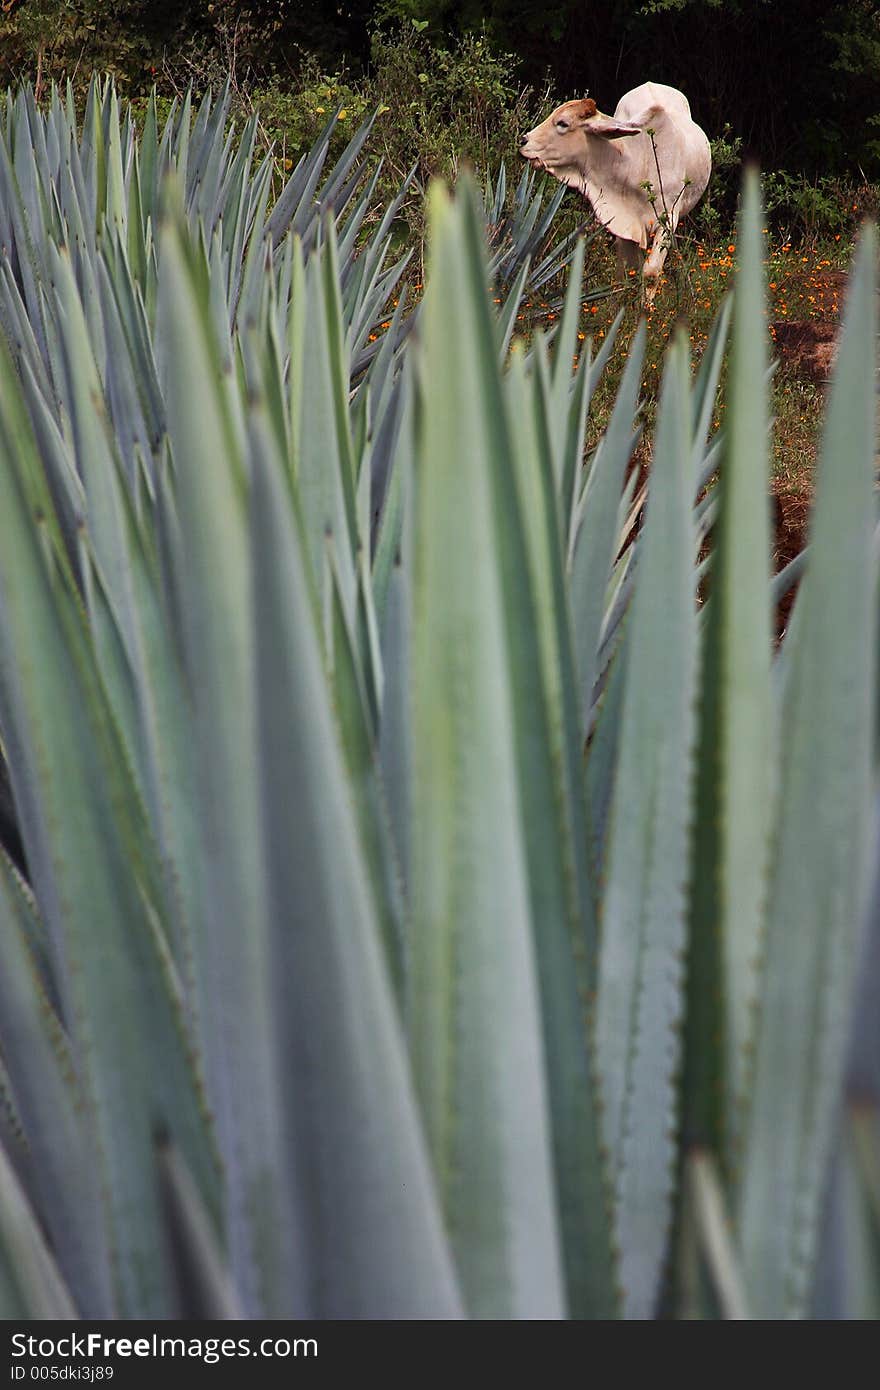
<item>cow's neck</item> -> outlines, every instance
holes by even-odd
[[[635,191],[630,187],[632,162],[629,158],[623,141],[611,141],[598,138],[591,140],[582,165],[571,172],[566,181],[588,199],[599,222],[617,236],[645,245],[645,232],[634,202]]]

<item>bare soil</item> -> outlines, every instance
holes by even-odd
[[[825,386],[830,378],[836,354],[838,324],[832,321],[810,320],[801,321],[777,320],[772,324],[771,329],[782,370],[819,386]]]

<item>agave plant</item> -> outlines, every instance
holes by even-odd
[[[589,401],[612,347],[583,350],[573,373],[584,250],[576,251],[557,337],[510,345],[520,289],[495,304],[478,196],[432,191],[429,282],[415,333],[388,337],[363,361],[385,271],[372,243],[357,256],[347,222],[314,215],[314,166],[268,215],[214,110],[138,141],[95,88],[80,145],[59,101],[42,117],[24,95],[8,103],[0,149],[3,358],[0,368],[0,740],[9,771],[21,864],[0,853],[0,1306],[7,1317],[604,1317],[876,1314],[876,1035],[856,1007],[856,960],[877,876],[871,812],[875,792],[874,241],[868,232],[858,256],[825,430],[809,555],[789,632],[774,654],[772,606],[792,575],[770,579],[767,504],[767,408],[757,186],[745,190],[726,437],[706,439],[731,313],[727,305],[695,375],[683,339],[667,355],[644,526],[627,468],[635,437],[644,332],[636,334],[608,428],[584,464]],[[714,517],[711,559],[697,560]]]

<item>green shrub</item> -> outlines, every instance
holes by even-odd
[[[408,26],[373,34],[369,75],[358,78],[344,70],[328,74],[314,58],[305,58],[294,84],[277,79],[256,88],[250,98],[268,137],[289,156],[297,156],[312,143],[329,110],[340,105],[345,116],[331,149],[341,147],[345,131],[373,109],[379,111],[371,147],[383,157],[382,191],[389,194],[415,166],[415,193],[406,211],[414,234],[421,235],[424,194],[431,176],[454,180],[461,169],[468,166],[484,171],[495,170],[502,162],[515,167],[521,132],[526,126],[529,94],[516,83],[513,55],[495,55],[481,37],[466,36],[447,44],[433,44],[416,28]]]
[[[712,165],[712,172],[708,187],[693,216],[692,228],[705,242],[712,244],[718,240],[732,224],[735,214],[742,169],[742,139],[733,135],[730,126],[726,126],[722,134],[710,141]]]
[[[400,304],[384,337],[371,332],[401,272],[387,262],[390,216],[359,244],[371,190],[355,147],[327,173],[327,131],[266,215],[270,166],[253,167],[254,120],[237,151],[224,141],[226,104],[175,111],[160,131],[151,105],[139,145],[111,90],[92,88],[81,137],[56,93],[43,116],[23,91],[0,114],[0,731],[27,874],[0,852],[0,1307],[6,1317],[648,1317],[663,1303],[682,1316],[775,1317],[864,1311],[878,1285],[870,1197],[876,1154],[876,1056],[845,1072],[862,925],[876,869],[871,813],[876,771],[875,240],[869,231],[859,254],[827,417],[806,572],[784,643],[774,655],[772,609],[793,574],[771,581],[767,495],[768,408],[758,185],[746,185],[725,436],[707,439],[731,310],[725,306],[695,378],[682,335],[666,358],[645,523],[626,476],[637,414],[645,331],[636,334],[608,427],[585,463],[585,419],[611,345],[577,352],[583,251],[576,253],[557,333],[508,348],[523,289],[492,295],[480,204],[471,181],[430,193],[430,271],[414,334]],[[845,1199],[820,1232],[830,1174]],[[698,581],[711,565],[711,598],[697,608]],[[696,562],[716,517],[711,560]],[[701,496],[720,463],[720,494]]]
[[[484,169],[515,158],[525,124],[528,95],[515,79],[515,55],[494,53],[482,36],[467,36],[449,45],[432,45],[417,32],[401,29],[374,35],[372,53],[375,92],[382,104],[389,106],[389,119],[384,124],[385,146],[395,164],[407,166],[418,159],[424,180],[433,175],[449,178],[465,163]]]
[[[831,237],[846,230],[852,223],[852,192],[839,181],[831,178],[821,178],[812,182],[783,171],[765,173],[762,183],[767,215],[778,228],[784,241],[805,240],[814,241]]]

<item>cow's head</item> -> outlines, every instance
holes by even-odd
[[[641,134],[641,127],[606,116],[598,111],[595,101],[590,98],[566,101],[523,138],[519,153],[535,166],[545,170],[564,182],[576,182],[579,174],[583,170],[590,140],[596,138],[606,140]]]

